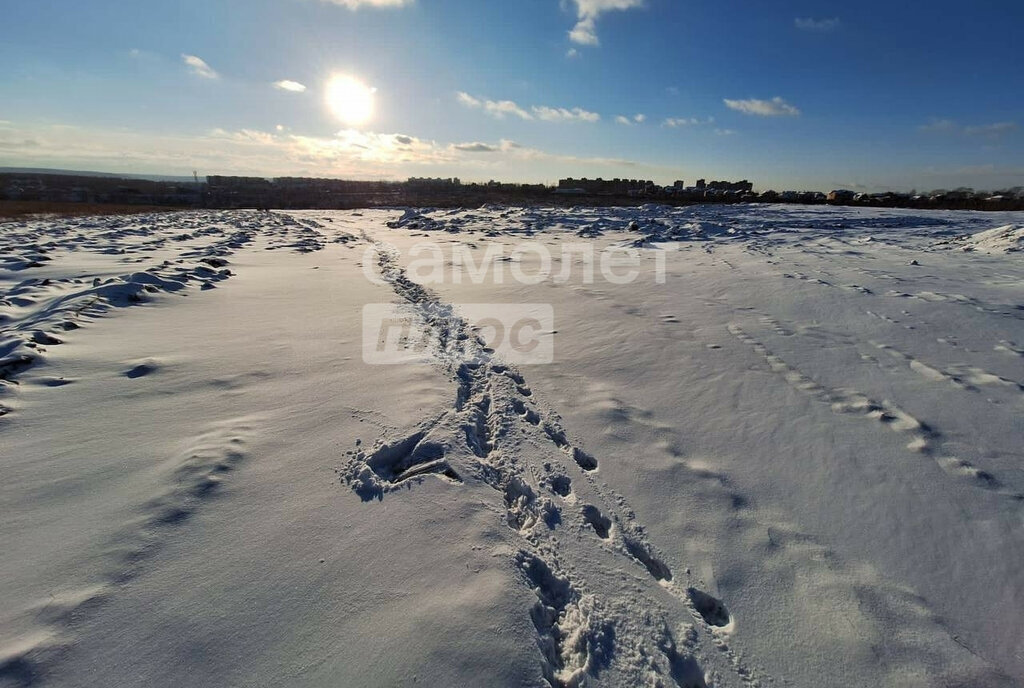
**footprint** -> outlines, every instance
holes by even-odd
[[[571,479],[567,476],[559,474],[550,476],[550,483],[552,491],[559,496],[566,497],[571,493]]]
[[[585,505],[582,510],[582,513],[585,521],[592,526],[597,535],[602,539],[608,539],[611,526],[611,520],[604,516],[597,507],[590,505]]]
[[[71,384],[76,380],[62,377],[42,377],[37,380],[37,384],[48,387],[59,387]]]
[[[512,406],[515,412],[532,425],[538,425],[542,419],[536,411],[529,407],[520,399],[512,399]]]
[[[585,471],[595,471],[598,467],[598,462],[593,456],[582,450],[577,447],[573,449],[573,460]]]
[[[640,541],[635,540],[628,536],[624,536],[623,541],[628,553],[640,562],[657,581],[672,581],[672,572],[667,565],[651,553],[649,547]]]
[[[433,474],[453,482],[462,483],[461,477],[455,472],[444,458],[445,449],[442,445],[424,440],[427,433],[422,430],[396,443],[383,445],[363,460],[366,466],[389,487],[408,480]],[[386,488],[363,481],[356,481],[353,487],[364,501],[381,498]]]
[[[148,375],[158,370],[158,366],[154,363],[142,363],[124,372],[124,376],[130,379],[137,379]]]
[[[63,340],[41,330],[35,330],[32,334],[32,341],[37,344],[51,346],[59,345],[63,343]]]
[[[678,651],[676,642],[671,633],[665,628],[665,636],[661,648],[669,664],[669,672],[676,685],[682,688],[708,688],[703,670],[694,657],[681,655]]]
[[[690,586],[687,591],[690,599],[696,610],[707,623],[712,626],[721,628],[729,625],[731,621],[731,617],[722,601],[704,592]]]

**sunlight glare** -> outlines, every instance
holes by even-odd
[[[352,76],[339,74],[332,77],[327,84],[325,98],[327,106],[336,117],[347,125],[355,126],[367,123],[374,114],[374,94],[376,90],[368,86],[358,79]]]

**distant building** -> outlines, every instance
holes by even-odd
[[[830,203],[840,204],[845,203],[852,203],[856,197],[856,193],[852,191],[839,189],[841,190],[832,190],[827,196],[827,201]]]
[[[605,180],[601,178],[594,179],[580,178],[582,179],[567,178],[559,181],[557,191],[561,193],[567,193],[571,192],[598,195],[641,195],[653,191],[655,184],[651,180],[621,179]]]
[[[738,182],[718,181],[713,181],[706,185],[709,190],[724,191],[734,191],[742,193],[752,192],[753,184],[747,180],[742,180]],[[698,180],[698,189],[701,185],[704,180]]]
[[[410,177],[406,183],[409,188],[427,188],[450,187],[456,187],[461,186],[461,182],[459,178],[424,178]]]

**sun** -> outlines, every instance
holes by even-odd
[[[347,125],[356,126],[364,124],[370,120],[374,113],[375,89],[368,86],[358,79],[349,75],[335,75],[328,81],[325,91],[325,98],[327,106],[336,117]]]

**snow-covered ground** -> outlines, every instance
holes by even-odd
[[[42,219],[0,226],[0,686],[999,686],[1024,683],[1024,265],[1019,252],[1024,215],[764,206],[650,207],[627,209],[488,208],[456,211],[197,212],[116,218]]]

